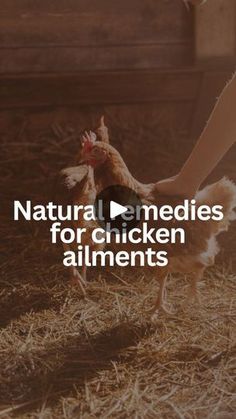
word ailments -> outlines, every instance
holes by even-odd
[[[151,267],[157,266],[162,267],[166,266],[168,263],[168,256],[166,251],[156,251],[151,248],[147,248],[144,252],[139,250],[135,251],[131,250],[130,252],[123,250],[115,252],[111,250],[92,251],[88,245],[85,246],[79,245],[77,251],[73,251],[69,250],[64,252],[64,256],[63,265],[67,267],[80,267],[85,266],[89,267],[96,266],[102,267],[109,266],[118,266],[122,267],[131,266],[131,267],[138,266],[143,267],[147,265]]]

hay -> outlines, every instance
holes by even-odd
[[[167,318],[160,316],[151,320],[146,313],[155,298],[157,287],[156,281],[138,270],[90,270],[91,281],[86,299],[82,296],[79,290],[68,286],[66,273],[61,266],[61,249],[51,245],[48,232],[48,225],[33,223],[15,223],[11,221],[12,199],[31,199],[37,202],[47,202],[55,193],[54,182],[57,171],[68,164],[77,148],[79,131],[93,123],[87,110],[79,109],[64,117],[62,111],[52,114],[41,113],[37,115],[19,114],[12,124],[13,115],[9,114],[11,130],[2,130],[1,135],[1,178],[4,186],[0,217],[1,221],[1,282],[0,389],[0,417],[39,418],[206,418],[235,417],[236,408],[235,391],[236,358],[235,327],[236,320],[235,293],[235,275],[230,267],[220,264],[207,272],[200,290],[202,297],[201,307],[182,308],[188,280],[181,276],[173,278],[168,283],[169,300],[175,309],[175,314]],[[133,125],[129,125],[127,120],[122,124],[118,117],[123,111],[112,108],[107,110],[113,125],[113,138],[121,138],[125,130],[127,156],[130,152],[129,145],[134,135],[142,144],[137,132],[147,133],[149,144],[154,143],[157,135],[161,136],[158,145],[160,177],[166,174],[167,161],[173,160],[175,170],[182,161],[174,161],[172,150],[177,146],[172,138],[166,143],[169,132],[165,124],[145,126],[145,121],[133,117]],[[189,149],[188,138],[183,135],[179,141]],[[234,237],[232,233],[226,237],[229,243],[233,243]],[[233,171],[233,165],[227,164],[228,170]]]

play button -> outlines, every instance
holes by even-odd
[[[105,230],[120,234],[129,231],[138,225],[141,220],[141,209],[142,203],[136,192],[131,189],[121,185],[114,185],[108,187],[100,192],[96,198],[95,207],[96,218],[100,226]]]
[[[111,219],[113,219],[122,214],[128,211],[128,208],[122,205],[121,205],[114,201],[111,201],[110,204],[110,215]]]

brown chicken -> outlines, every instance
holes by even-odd
[[[61,175],[63,176],[65,185],[69,189],[71,198],[70,200],[70,204],[75,205],[86,205],[93,204],[96,197],[96,190],[94,180],[93,169],[86,165],[75,166],[61,170]],[[93,229],[97,227],[97,223],[94,221],[87,221],[83,219],[83,210],[79,215],[78,221],[73,221],[72,225],[75,228],[86,228],[86,232],[82,236],[82,240],[81,244],[84,246],[88,244],[93,251],[104,248],[100,245],[96,245],[92,242],[91,235]],[[86,277],[86,268],[85,264],[82,268],[82,274],[74,267],[69,268],[71,279],[71,284],[78,284],[85,295]],[[76,243],[69,245],[63,243],[64,251],[76,250]]]
[[[97,190],[94,180],[94,172],[92,166],[82,164],[80,165],[63,169],[60,174],[63,178],[63,182],[69,193],[68,200],[73,205],[92,205],[95,201]],[[86,228],[86,232],[82,237],[82,246],[89,245],[92,250],[102,250],[104,246],[94,243],[91,238],[91,233],[94,228],[99,227],[95,221],[85,221],[83,218],[83,213],[81,213],[78,221],[73,222],[73,228]],[[86,277],[87,266],[83,265],[81,274],[75,267],[70,267],[71,284],[78,284],[85,295]],[[109,141],[109,135],[108,130],[104,123],[104,118],[102,115],[100,122],[100,124],[96,132],[101,142],[108,143]],[[81,137],[82,149],[84,150],[89,142],[88,148],[91,143],[96,141],[96,134],[90,133],[91,134],[86,133]],[[71,247],[76,247],[67,244],[63,244],[64,251],[71,250]]]
[[[157,300],[153,310],[161,309],[167,312],[164,296],[166,280],[168,273],[173,272],[192,273],[192,278],[191,287],[189,296],[197,298],[197,283],[201,278],[206,267],[212,265],[218,252],[218,246],[216,240],[216,236],[222,231],[227,229],[234,216],[233,210],[236,205],[236,187],[234,183],[225,178],[218,182],[205,188],[195,196],[197,206],[204,205],[214,206],[215,204],[223,206],[224,217],[223,221],[218,222],[210,220],[205,222],[197,221],[190,221],[184,224],[187,239],[187,243],[183,246],[169,245],[168,249],[169,259],[169,263],[166,268],[155,268],[160,285]],[[93,142],[87,138],[87,143],[81,154],[82,160],[94,168],[95,183],[98,190],[99,191],[110,185],[123,185],[130,188],[139,194],[140,198],[146,202],[153,203],[157,205],[169,204],[176,205],[176,198],[166,198],[161,197],[158,192],[155,184],[151,184],[145,185],[136,180],[130,173],[126,165],[119,152],[111,145],[100,142]],[[132,249],[133,244],[119,245],[119,250],[122,250],[122,245],[127,250]],[[148,224],[150,228],[157,222],[150,220]],[[139,250],[143,250],[147,245],[141,244]]]
[[[155,187],[155,183],[148,184],[144,184],[135,179],[131,174],[119,152],[112,146],[108,143],[105,143],[100,141],[94,142],[90,134],[90,140],[88,135],[87,140],[81,151],[81,162],[86,163],[94,168],[95,182],[97,193],[109,186],[114,185],[122,185],[131,189],[137,193],[141,199],[151,201],[154,199]]]

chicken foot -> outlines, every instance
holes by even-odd
[[[71,274],[70,281],[69,281],[71,285],[78,285],[80,288],[84,296],[86,295],[86,292],[85,287],[87,286],[87,282],[85,281],[83,277],[75,267],[69,267],[70,273]]]
[[[82,276],[80,273],[75,267],[71,266],[69,268],[70,275],[70,279],[69,281],[71,285],[78,285],[80,288],[84,296],[86,295],[86,291],[85,288],[87,285],[86,277],[87,267],[84,265],[83,264],[82,271]],[[70,248],[67,244],[63,243],[63,247],[64,251],[66,251],[70,250]]]
[[[191,284],[188,289],[187,297],[186,298],[185,305],[187,305],[193,301],[199,305],[200,305],[200,299],[198,291],[198,282],[202,279],[204,271],[204,268],[199,268],[195,273],[194,271],[193,276],[191,279]]]
[[[155,303],[153,307],[149,312],[151,315],[155,313],[157,311],[162,312],[169,315],[172,314],[170,310],[168,308],[167,304],[165,300],[165,292],[166,282],[168,275],[168,271],[165,269],[160,269],[158,270],[159,276],[158,280],[159,282],[159,288],[157,298]]]

